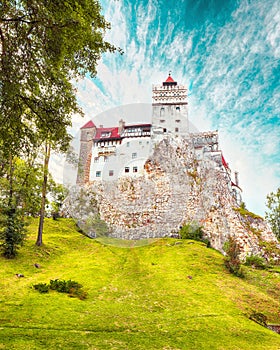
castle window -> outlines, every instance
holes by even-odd
[[[99,157],[94,157],[94,163],[98,163],[99,161]]]
[[[136,166],[134,167],[133,168],[133,173],[137,173],[138,171],[138,167]]]
[[[125,167],[125,173],[129,173],[129,167]]]
[[[111,132],[102,132],[101,135],[102,139],[103,137],[106,138],[111,136]]]
[[[161,121],[160,119],[160,123],[164,123],[166,121],[162,119]]]
[[[180,111],[180,107],[178,105],[176,108],[177,111]]]
[[[109,170],[109,176],[113,176],[114,175],[114,171],[113,170]]]
[[[176,127],[175,130],[175,132],[179,132],[179,128]]]
[[[108,162],[108,157],[106,156],[104,156],[104,162]]]
[[[89,132],[87,132],[87,140],[90,140],[91,138],[91,133]]]
[[[139,141],[139,145],[142,145],[142,141]]]
[[[126,145],[127,145],[128,148],[130,145],[130,143],[128,141]]]
[[[137,153],[132,153],[132,159],[133,159],[137,158]]]
[[[167,129],[165,128],[163,128],[163,132],[166,133],[167,131]]]
[[[96,171],[96,177],[101,177],[101,171]]]
[[[182,121],[180,120],[175,120],[176,123],[180,123]]]

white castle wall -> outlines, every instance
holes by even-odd
[[[102,180],[103,181],[112,181],[117,179],[122,176],[129,176],[136,177],[142,175],[144,170],[144,165],[150,153],[150,137],[138,137],[136,138],[129,138],[123,139],[122,144],[116,146],[115,154],[106,157],[105,159],[104,156],[99,157],[98,162],[95,162],[95,160],[98,156],[98,151],[97,147],[94,147],[93,150],[91,166],[90,171],[90,181]],[[101,172],[101,176],[96,176],[96,172]],[[126,168],[128,168],[128,172],[126,172]]]

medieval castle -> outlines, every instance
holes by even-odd
[[[108,225],[108,236],[125,239],[138,239],[168,236],[176,233],[181,225],[188,222],[196,222],[203,227],[203,231],[213,247],[223,251],[223,246],[228,237],[233,236],[239,244],[244,256],[252,254],[267,255],[266,246],[277,245],[277,240],[264,220],[256,215],[251,216],[240,212],[241,192],[236,171],[232,179],[231,171],[219,147],[217,131],[201,132],[190,132],[188,116],[187,87],[179,84],[170,75],[162,84],[153,86],[153,96],[151,124],[141,124],[127,125],[121,117],[118,126],[107,127],[97,126],[91,120],[81,128],[79,163],[80,164],[77,176],[77,189],[87,189],[83,193],[85,204],[82,209],[77,207],[75,199],[79,190],[69,199],[69,204],[80,222],[86,223],[93,222],[97,215]],[[95,227],[87,224],[89,236],[96,237]]]
[[[120,119],[118,126],[104,128],[102,125],[98,127],[91,121],[87,122],[81,129],[80,150],[80,156],[79,156],[81,167],[77,177],[77,184],[83,184],[98,180],[112,181],[124,176],[134,177],[143,175],[145,163],[156,146],[161,140],[173,137],[180,137],[184,139],[191,139],[197,159],[202,159],[206,156],[210,159],[216,162],[219,166],[223,166],[228,175],[228,179],[231,185],[235,187],[233,192],[238,193],[238,199],[240,196],[240,190],[238,184],[237,171],[235,174],[235,182],[231,181],[230,174],[231,172],[219,148],[217,131],[203,132],[194,134],[189,132],[189,125],[187,104],[187,90],[186,86],[180,85],[169,75],[163,85],[153,86],[153,96],[152,123],[148,124],[126,125],[124,120]]]

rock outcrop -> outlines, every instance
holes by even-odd
[[[191,139],[187,140],[179,137],[164,139],[154,147],[153,153],[146,162],[144,175],[139,177],[125,177],[109,182],[96,182],[90,183],[81,188],[76,188],[69,197],[65,205],[73,216],[94,236],[94,228],[90,228],[89,219],[97,216],[106,222],[108,229],[107,234],[113,237],[125,239],[137,239],[162,237],[176,234],[184,223],[195,222],[202,226],[205,236],[210,241],[211,246],[223,252],[224,243],[232,236],[238,242],[243,256],[259,254],[266,257],[277,254],[278,242],[267,223],[261,218],[245,210],[241,210],[227,169],[220,162],[216,162],[213,157],[205,155],[201,158],[197,158]]]

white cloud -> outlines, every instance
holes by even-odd
[[[241,0],[238,6],[224,26],[217,29],[213,23],[205,22],[200,33],[196,27],[187,32],[179,24],[180,17],[171,16],[171,8],[166,19],[162,17],[160,5],[157,1],[148,0],[145,5],[137,6],[137,2],[126,2],[125,9],[122,1],[103,0],[105,16],[112,26],[112,30],[105,36],[107,40],[124,49],[124,55],[114,54],[106,54],[98,67],[98,78],[102,85],[100,89],[97,81],[86,79],[78,83],[78,98],[86,114],[84,122],[103,111],[121,105],[139,102],[151,102],[152,84],[157,84],[166,78],[170,69],[176,81],[189,85],[192,80],[193,86],[189,100],[189,119],[200,130],[220,129],[220,141],[226,157],[233,169],[239,171],[244,199],[250,209],[263,215],[266,194],[274,190],[279,182],[279,165],[273,164],[270,158],[279,154],[279,124],[274,128],[269,124],[270,119],[275,118],[275,111],[280,111],[280,88],[266,92],[271,86],[280,55],[280,8],[277,0],[256,1],[252,2]],[[83,122],[75,116],[73,129],[80,127]],[[200,45],[205,45],[205,51],[201,56]],[[136,22],[132,24],[131,19],[136,13]],[[194,44],[199,34],[200,44]],[[177,5],[185,5],[183,1]]]

